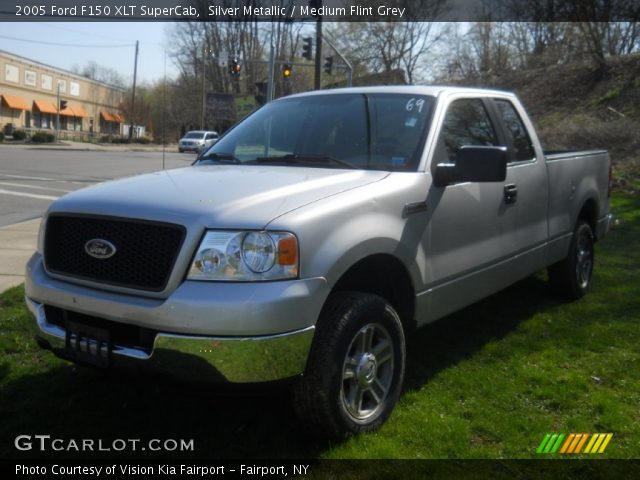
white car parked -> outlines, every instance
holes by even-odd
[[[178,145],[179,152],[182,153],[186,151],[190,151],[199,152],[204,149],[209,147],[216,143],[220,136],[216,131],[202,131],[191,131],[185,134],[185,136],[179,140]]]

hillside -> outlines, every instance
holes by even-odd
[[[520,97],[537,125],[545,149],[574,149],[605,148],[610,150],[614,163],[629,163],[640,164],[640,54],[611,59],[609,71],[603,75],[598,73],[592,65],[586,62],[513,72],[496,78],[481,86],[514,90]]]

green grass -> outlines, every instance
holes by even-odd
[[[628,172],[625,189],[614,197],[612,209],[619,222],[597,249],[597,264],[591,292],[582,300],[568,304],[552,294],[542,273],[449,317],[419,330],[409,341],[405,390],[389,422],[381,430],[334,445],[316,441],[295,420],[286,389],[231,389],[214,386],[183,384],[152,377],[139,378],[117,373],[107,374],[71,365],[38,348],[27,333],[30,320],[23,304],[22,286],[0,294],[0,434],[3,439],[0,457],[15,457],[12,438],[21,433],[45,433],[64,438],[195,438],[196,454],[171,454],[176,457],[190,455],[205,458],[536,458],[535,449],[547,432],[612,432],[614,436],[602,458],[640,458],[640,442],[640,199],[637,192],[638,177]],[[136,451],[131,456],[151,457]]]

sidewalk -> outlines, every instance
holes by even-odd
[[[130,144],[105,144],[76,142],[65,140],[57,143],[47,143],[41,144],[4,142],[0,143],[0,147],[15,148],[21,148],[43,150],[58,150],[62,151],[67,150],[90,151],[116,151],[155,152],[162,152],[162,145],[148,144],[147,145],[134,143]],[[177,152],[177,143],[165,146],[165,152]]]
[[[25,266],[30,257],[36,249],[37,245],[37,236],[41,218],[36,219],[16,224],[0,227],[0,293],[11,287],[21,284],[24,280]]]

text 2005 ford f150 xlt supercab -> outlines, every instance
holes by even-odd
[[[37,341],[66,359],[101,366],[124,364],[156,367],[184,378],[204,378],[234,382],[260,382],[291,378],[295,404],[303,420],[334,437],[374,429],[387,419],[400,393],[405,366],[405,335],[413,328],[441,318],[548,266],[551,282],[571,298],[581,297],[589,287],[594,261],[594,243],[609,230],[610,161],[606,151],[545,154],[522,106],[513,94],[497,91],[443,87],[373,87],[304,93],[271,102],[232,128],[192,166],[109,182],[66,195],[53,203],[43,220],[37,250],[27,265],[26,302],[34,315]]]

